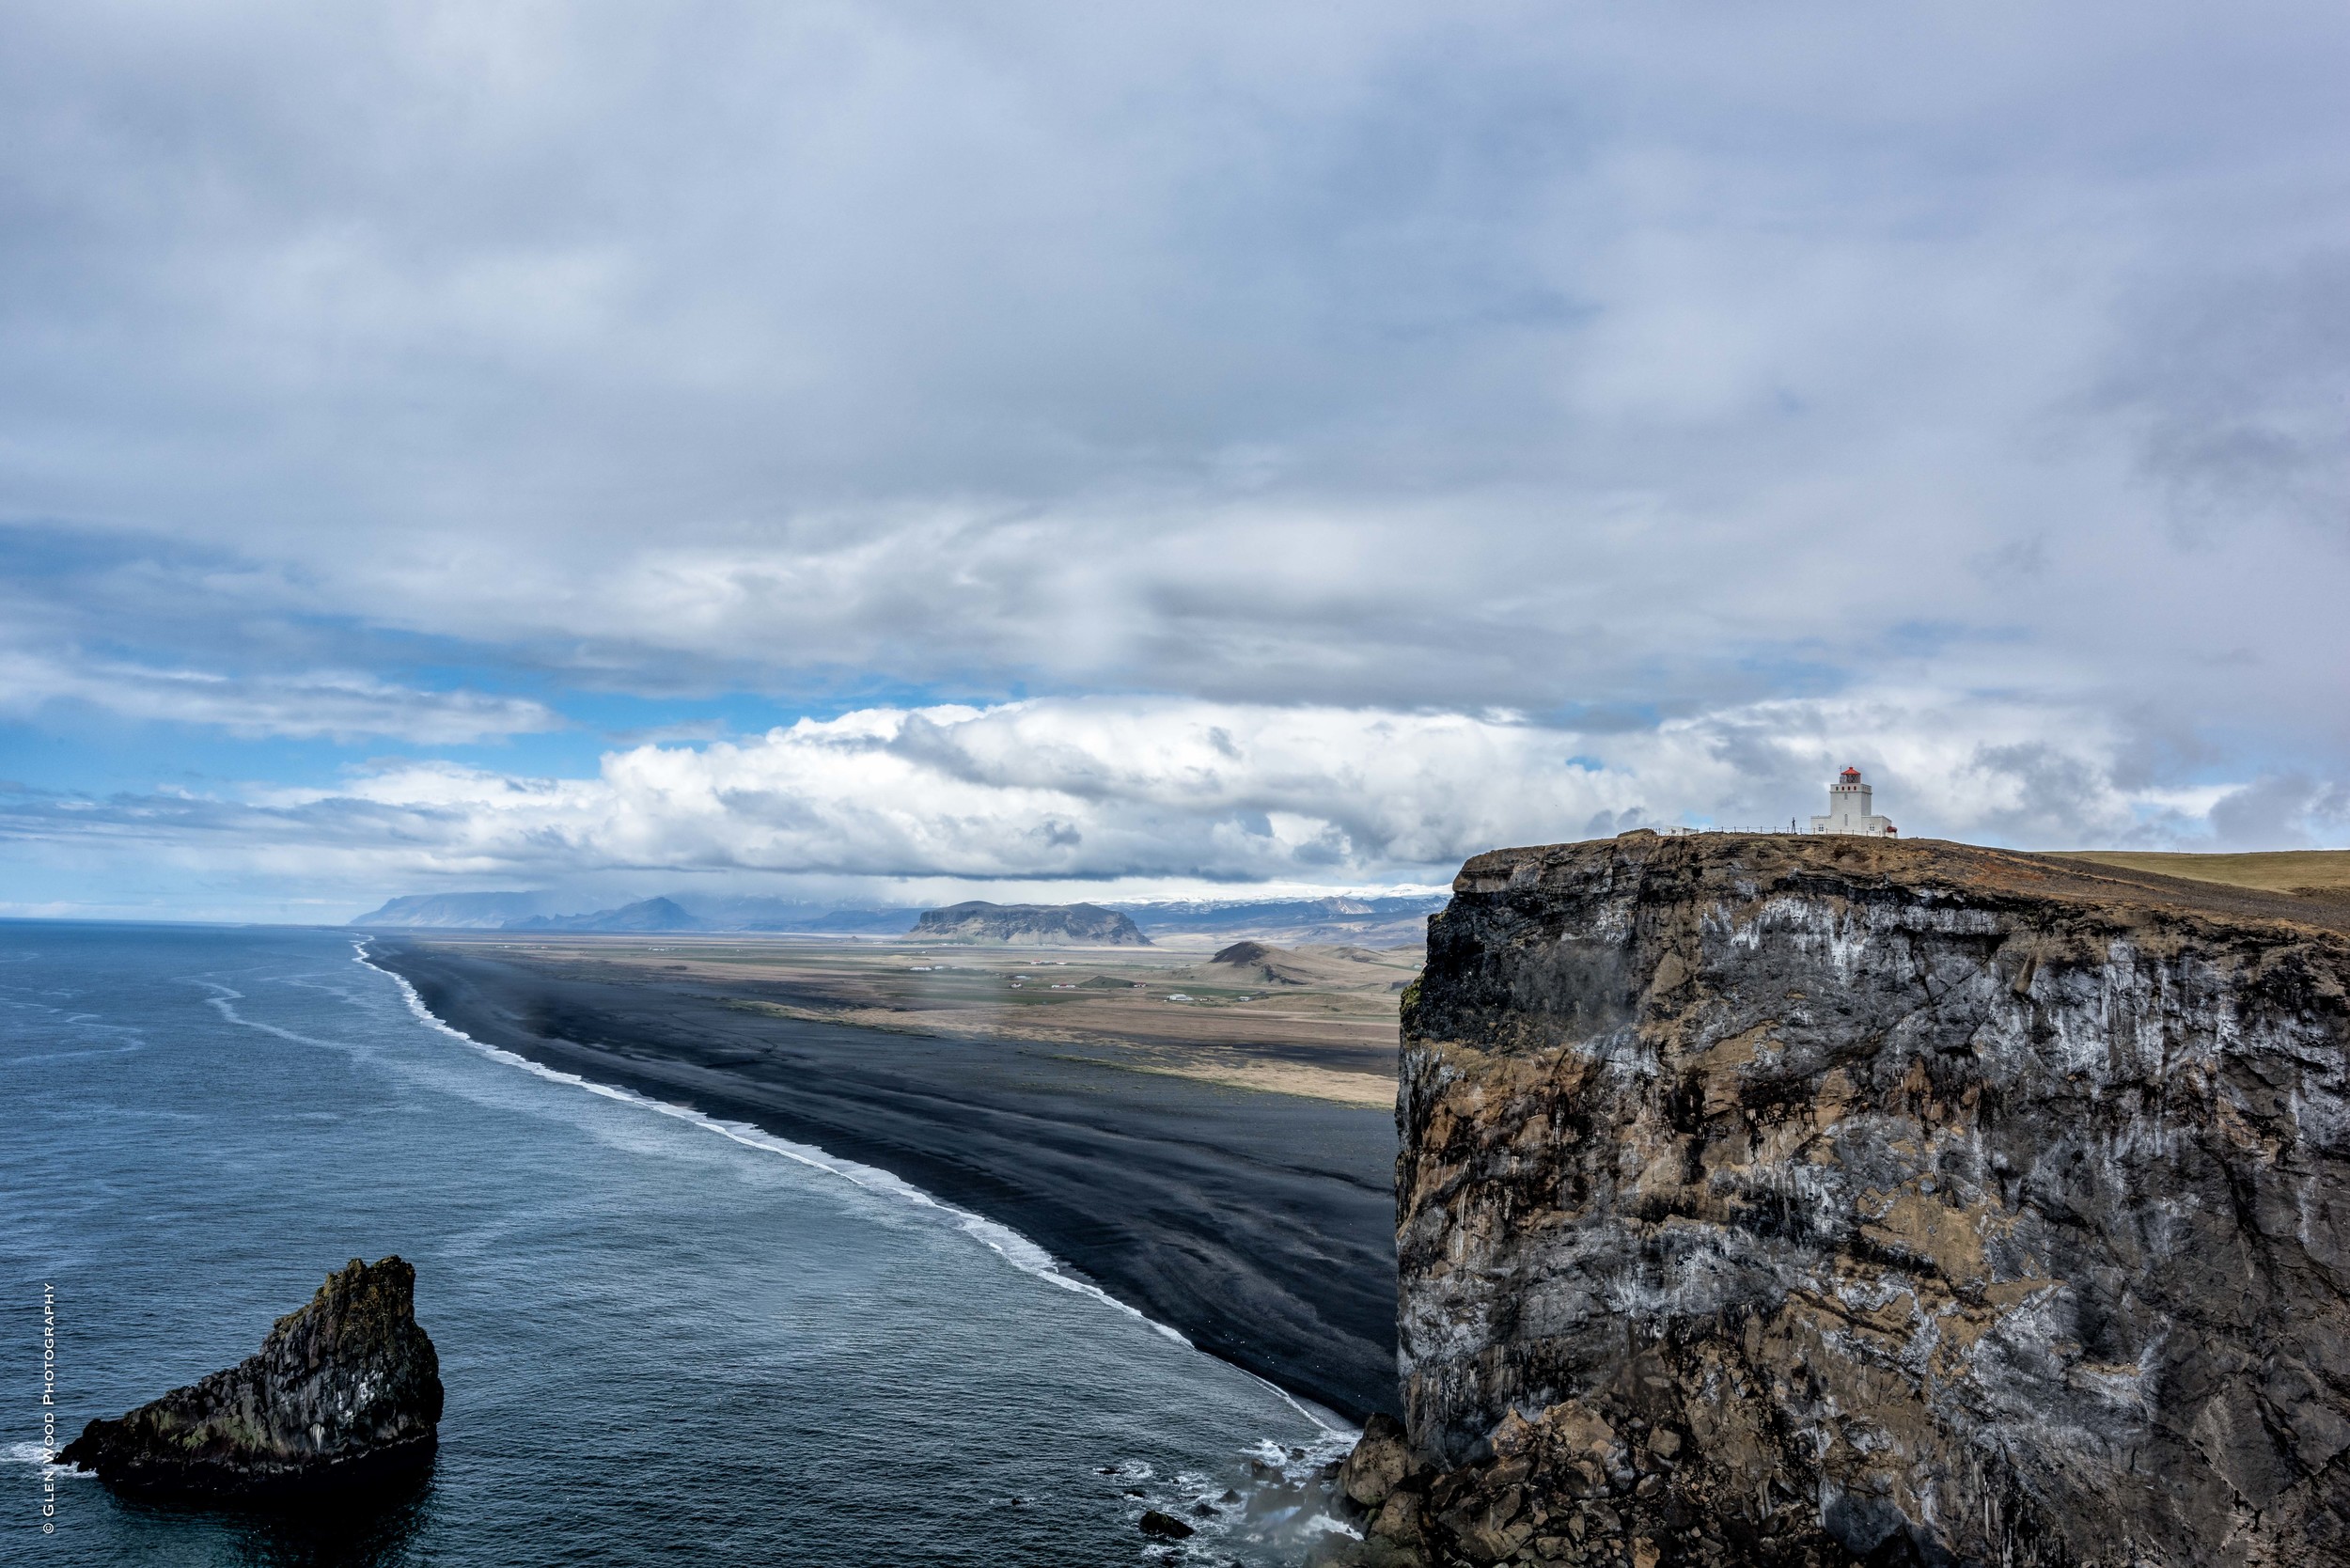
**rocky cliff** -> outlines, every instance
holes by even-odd
[[[1884,1563],[2272,1565],[2350,1562],[2350,952],[2340,909],[1949,844],[1766,836],[1650,836],[1480,855],[1432,927],[1427,971],[1404,1007],[1399,1180],[1400,1321],[1407,1423],[1373,1426],[1340,1477],[1370,1539],[1341,1555],[1371,1562]]]
[[[396,1479],[421,1467],[432,1452],[444,1400],[436,1352],[414,1316],[414,1267],[395,1255],[370,1266],[356,1258],[328,1279],[310,1303],[275,1323],[258,1355],[113,1419],[94,1420],[56,1456],[126,1490],[218,1498],[282,1498]]]

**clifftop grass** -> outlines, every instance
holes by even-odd
[[[2123,852],[2065,852],[2054,857],[2090,862],[2164,876],[2274,892],[2332,898],[2350,897],[2350,850],[2313,850],[2231,854]]]

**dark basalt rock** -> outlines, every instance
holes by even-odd
[[[1477,856],[1431,929],[1428,967],[1403,1007],[1399,1181],[1400,1325],[1406,1422],[1374,1422],[1337,1480],[1366,1539],[1324,1546],[1324,1559],[1380,1568],[1513,1560],[1653,1568],[1856,1564],[2244,1568],[2350,1563],[2350,941],[2339,908],[1958,845],[1780,836],[1641,837]]]
[[[275,1323],[258,1355],[113,1419],[93,1419],[56,1457],[126,1491],[201,1499],[281,1501],[396,1483],[422,1471],[433,1452],[444,1397],[435,1349],[414,1315],[414,1266],[394,1255],[370,1265],[356,1259],[330,1277],[310,1303]]]
[[[1150,1509],[1143,1513],[1138,1523],[1138,1528],[1142,1533],[1160,1539],[1168,1540],[1187,1539],[1196,1533],[1193,1527],[1159,1510]]]

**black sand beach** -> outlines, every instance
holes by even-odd
[[[1353,1418],[1396,1410],[1392,1117],[1384,1111],[1124,1070],[1065,1049],[1029,1043],[927,1038],[774,1017],[725,1005],[744,987],[585,977],[488,949],[377,937],[370,959],[408,979],[435,1015],[470,1035],[547,1065],[737,1121],[893,1172],[941,1198],[1017,1229],[1123,1300],[1245,1369]]]

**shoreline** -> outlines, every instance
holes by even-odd
[[[425,1019],[467,1043],[540,1072],[697,1120],[729,1137],[939,1207],[1021,1269],[1111,1304],[1267,1383],[1319,1423],[1395,1411],[1391,1119],[1383,1112],[1160,1074],[1015,1041],[904,1035],[740,1010],[710,986],[687,980],[598,981],[494,955],[376,935],[361,941],[359,961],[394,978]],[[975,1224],[1036,1250],[1025,1262]]]
[[[1179,1330],[1152,1319],[1084,1280],[1063,1272],[1063,1262],[1016,1231],[944,1200],[884,1170],[837,1157],[824,1150],[784,1140],[749,1124],[719,1120],[690,1106],[654,1099],[619,1086],[598,1083],[579,1074],[552,1068],[518,1053],[479,1041],[433,1013],[405,976],[371,962],[364,941],[357,944],[357,963],[396,981],[412,1013],[429,1027],[460,1041],[494,1060],[509,1063],[549,1082],[581,1089],[658,1114],[679,1119],[748,1148],[776,1154],[833,1175],[865,1191],[881,1193],[950,1216],[956,1226],[1021,1271],[1101,1302],[1134,1317],[1189,1348],[1198,1348]]]

